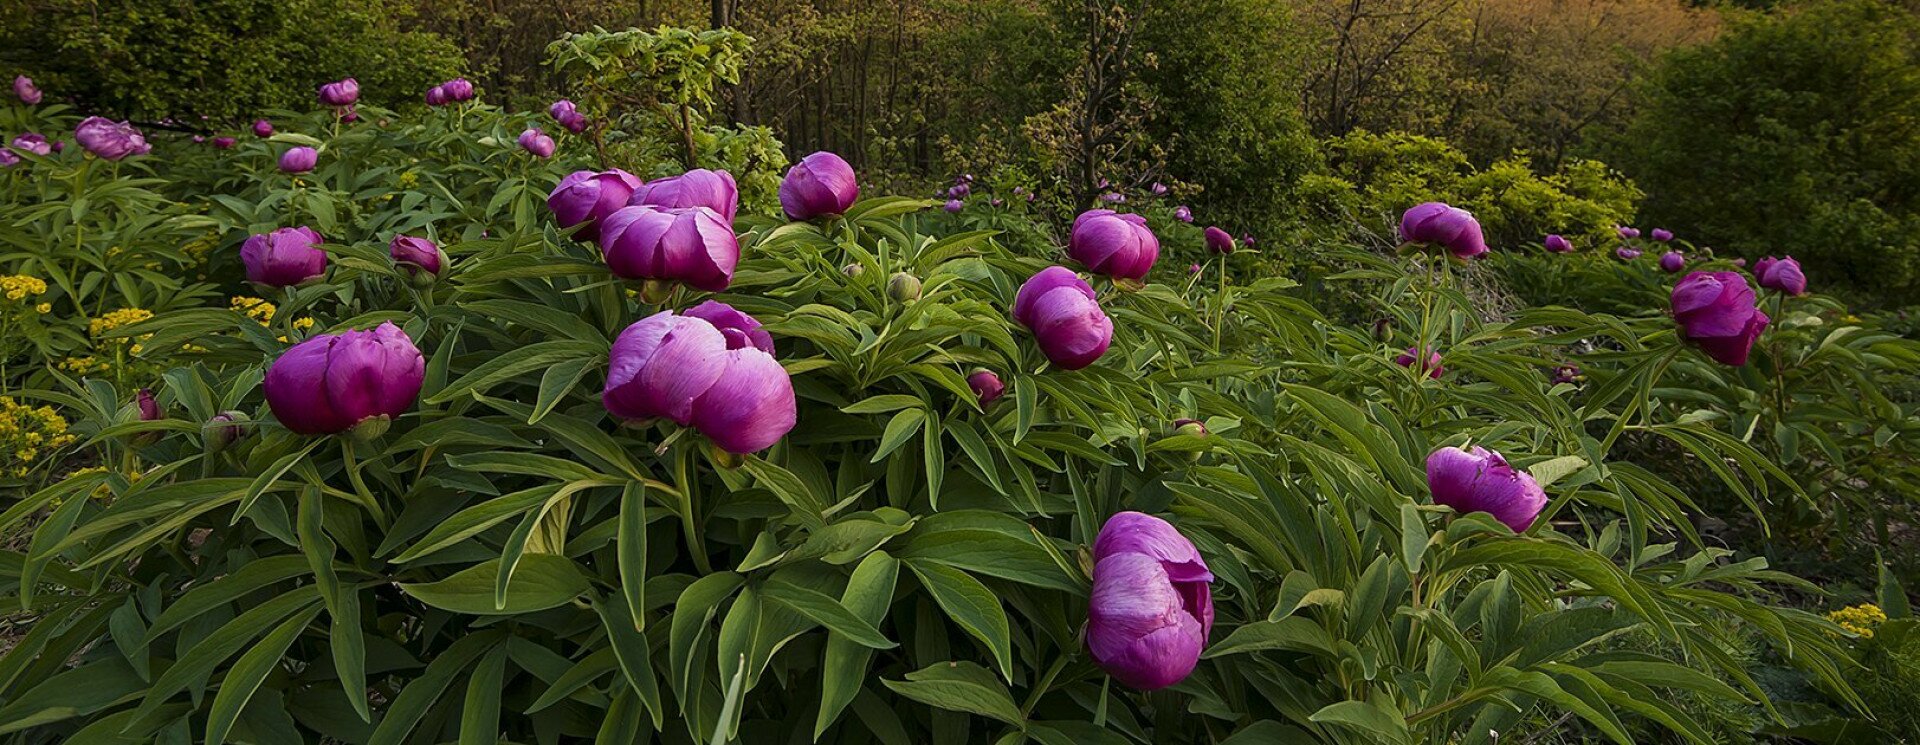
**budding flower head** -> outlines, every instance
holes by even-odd
[[[854,262],[842,267],[842,274],[849,278],[854,278],[860,276],[864,271],[864,265]]]
[[[911,274],[903,271],[896,273],[890,277],[887,286],[887,292],[890,298],[899,302],[907,302],[916,300],[921,296],[922,284],[918,278]]]
[[[1197,437],[1206,437],[1210,432],[1201,421],[1189,418],[1175,420],[1174,425],[1175,432],[1179,434]]]
[[[244,413],[236,411],[223,411],[210,419],[204,432],[207,449],[212,452],[220,452],[246,436],[251,423]]]

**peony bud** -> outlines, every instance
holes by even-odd
[[[324,84],[319,87],[318,98],[323,105],[339,107],[350,106],[357,102],[360,92],[360,88],[355,78],[350,77],[337,81]]]
[[[42,156],[48,156],[52,151],[52,146],[44,136],[36,133],[23,133],[12,140],[11,145],[13,149]]]
[[[441,107],[451,102],[443,84],[434,86],[427,91],[425,95],[425,103],[431,107]]]
[[[1746,363],[1754,342],[1770,323],[1769,317],[1757,308],[1755,294],[1742,275],[1734,272],[1714,272],[1696,271],[1681,280],[1671,292],[1671,309],[1680,329],[1681,337],[1698,345],[1710,358],[1729,366],[1740,366]]]
[[[262,118],[255,121],[252,126],[252,130],[255,135],[260,138],[266,138],[274,135],[274,128],[269,120]]]
[[[561,180],[549,197],[548,204],[561,228],[583,225],[575,235],[579,240],[594,241],[600,237],[599,222],[625,207],[629,199],[642,184],[641,180],[622,170],[613,169],[605,172],[577,171]]]
[[[1625,261],[1632,261],[1642,255],[1642,251],[1638,249],[1627,246],[1621,246],[1615,249],[1614,255],[1619,259]]]
[[[263,382],[264,394],[275,417],[292,432],[309,435],[346,433],[358,429],[355,435],[370,436],[413,406],[425,378],[424,356],[402,330],[389,321],[371,330],[319,335],[293,346],[272,362]]]
[[[1188,206],[1180,205],[1174,211],[1174,216],[1176,220],[1185,223],[1192,223],[1194,218],[1191,210]]]
[[[1798,261],[1790,256],[1782,258],[1766,257],[1758,261],[1754,266],[1754,273],[1761,287],[1795,296],[1804,295],[1807,290],[1807,280]]]
[[[1674,239],[1674,235],[1671,231],[1661,228],[1653,228],[1650,233],[1650,237],[1653,241],[1662,242],[1668,242]]]
[[[1158,257],[1160,248],[1157,238],[1147,226],[1145,217],[1135,214],[1119,214],[1110,210],[1098,209],[1085,212],[1076,218],[1069,235],[1068,255],[1089,267],[1089,271],[1125,279],[1140,279],[1146,276]]]
[[[1583,374],[1580,367],[1569,363],[1560,365],[1556,367],[1551,378],[1553,384],[1571,383],[1583,379]]]
[[[250,422],[243,413],[236,411],[225,411],[212,417],[203,430],[203,436],[207,449],[211,452],[220,452],[246,436]]]
[[[730,229],[736,218],[738,206],[738,192],[735,180],[728,172],[703,169],[694,169],[677,176],[658,179],[637,187],[628,200],[628,205],[651,205],[668,209],[679,209],[705,207],[720,215]]]
[[[1189,274],[1199,274],[1203,269],[1202,265],[1198,263],[1192,263],[1188,268]]]
[[[576,134],[583,132],[587,126],[587,119],[583,114],[579,113],[574,103],[566,99],[562,99],[553,103],[548,110],[549,114],[564,128]]]
[[[761,324],[750,315],[719,301],[708,300],[684,312],[685,316],[706,321],[722,333],[728,349],[755,348],[770,355],[774,354],[774,345],[769,333],[761,329]]]
[[[22,162],[22,158],[10,150],[0,149],[0,167],[11,167],[17,165]]]
[[[219,136],[212,139],[211,143],[214,148],[222,150],[231,149],[237,145],[237,139],[230,136]]]
[[[1567,238],[1557,234],[1551,234],[1545,237],[1544,244],[1547,251],[1554,253],[1570,253],[1575,249]]]
[[[864,273],[865,267],[861,264],[856,262],[850,263],[842,267],[842,274],[848,278],[855,278]]]
[[[897,302],[909,302],[921,298],[922,284],[918,278],[907,272],[902,271],[894,274],[890,277],[887,286],[887,295]]]
[[[540,158],[549,158],[554,154],[556,147],[555,141],[537,128],[528,128],[518,138],[518,144],[528,152]]]
[[[1065,267],[1054,266],[1041,271],[1025,282],[1018,292],[1012,313],[1014,319],[1032,331],[1043,353],[1054,364],[1066,370],[1077,370],[1090,365],[1106,352],[1112,340],[1113,323],[1102,311],[1090,286]]]
[[[1151,184],[1149,188],[1150,193],[1154,196],[1163,196],[1168,193],[1168,188],[1163,183],[1155,181]]]
[[[1524,532],[1532,525],[1547,502],[1545,492],[1528,473],[1512,468],[1498,452],[1475,446],[1466,451],[1455,447],[1441,448],[1430,455],[1425,466],[1434,503],[1449,506],[1462,513],[1487,512],[1516,532]]]
[[[1425,355],[1425,361],[1420,363],[1419,372],[1431,379],[1438,379],[1443,375],[1442,356],[1439,352],[1433,351]],[[1423,358],[1419,351],[1410,347],[1396,358],[1396,363],[1403,367],[1411,368]]]
[[[291,174],[300,174],[312,171],[317,164],[318,154],[314,147],[296,146],[285,151],[279,159],[278,168],[283,172]]]
[[[395,235],[389,242],[389,257],[412,278],[429,284],[435,278],[443,276],[448,262],[444,251],[429,239],[404,235]]]
[[[1189,418],[1175,419],[1174,426],[1174,431],[1178,434],[1196,437],[1207,437],[1210,433],[1202,421]]]
[[[600,242],[607,265],[615,276],[630,280],[647,279],[679,282],[709,292],[723,291],[730,283],[740,256],[739,243],[730,226],[719,213],[705,207],[673,209],[649,205],[623,207],[606,218],[601,225]]]
[[[463,78],[456,78],[441,84],[440,88],[447,103],[456,103],[470,100],[475,97],[475,89],[471,82]]]
[[[1120,683],[1141,690],[1157,690],[1182,681],[1195,669],[1214,617],[1210,587],[1213,575],[1192,543],[1164,520],[1137,512],[1122,512],[1107,520],[1093,546],[1093,584],[1090,596],[1086,638],[1093,661]]]
[[[984,407],[999,399],[1004,393],[1005,387],[999,376],[992,371],[980,368],[976,368],[966,379],[971,390],[977,395],[979,406]]]
[[[246,240],[240,251],[248,281],[272,287],[284,287],[301,285],[317,279],[325,273],[328,262],[327,253],[318,247],[325,240],[310,227],[303,226],[295,228],[281,228],[266,234],[256,234]]]
[[[1399,230],[1402,241],[1423,243],[1443,247],[1457,259],[1472,259],[1488,252],[1480,225],[1469,212],[1440,202],[1427,202],[1406,210],[1400,222]]]
[[[1125,195],[1120,193],[1109,192],[1103,194],[1099,197],[1100,201],[1111,204],[1123,204],[1127,201]]]
[[[663,418],[697,429],[722,449],[733,454],[751,453],[771,446],[793,428],[797,418],[796,400],[788,374],[772,356],[752,345],[729,349],[728,337],[708,321],[664,311],[630,325],[614,342],[603,402],[609,412],[627,421]]]
[[[1373,323],[1371,331],[1372,336],[1376,341],[1385,342],[1392,337],[1394,328],[1392,319],[1387,317],[1380,317]]]
[[[98,157],[111,161],[118,161],[130,155],[147,154],[152,148],[137,129],[125,122],[116,123],[101,117],[93,116],[82,121],[75,130],[75,138],[84,148]]]
[[[342,109],[339,115],[342,122],[349,123],[357,122],[360,118],[356,108],[352,106],[347,106]]]
[[[136,401],[140,421],[156,421],[165,418],[164,413],[158,404],[153,392],[149,389],[143,388],[137,392]]]
[[[1668,251],[1661,256],[1659,260],[1659,267],[1663,270],[1670,273],[1676,273],[1680,271],[1684,268],[1686,263],[1683,255],[1676,251]]]
[[[796,221],[843,214],[855,203],[860,193],[855,173],[850,165],[837,154],[821,151],[807,156],[789,170],[779,187],[778,194],[782,209],[789,218]]]
[[[32,79],[25,76],[16,76],[13,82],[13,90],[16,96],[24,103],[28,105],[37,105],[43,100],[43,93],[34,83]]]
[[[1620,238],[1629,240],[1640,237],[1641,233],[1638,229],[1626,226],[1618,226],[1616,231]]]
[[[1208,227],[1203,232],[1204,239],[1206,247],[1210,253],[1225,255],[1233,253],[1235,246],[1235,242],[1232,236],[1226,231],[1217,227]]]
[[[951,214],[956,214],[962,211],[965,207],[965,203],[958,199],[948,199],[943,206],[944,211]]]

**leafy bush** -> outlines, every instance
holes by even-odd
[[[1911,9],[1870,0],[1819,3],[1747,19],[1710,44],[1669,53],[1647,83],[1640,113],[1616,141],[1611,158],[1631,171],[1652,197],[1647,216],[1687,233],[1710,236],[1723,248],[1748,258],[1779,252],[1814,259],[1827,268],[1829,281],[1869,301],[1902,303],[1920,286],[1920,243],[1916,243],[1915,160],[1912,123],[1920,110],[1920,75],[1914,63],[1920,42],[1920,21]]]
[[[32,536],[0,556],[0,600],[33,617],[31,630],[0,657],[0,736],[11,742],[136,740],[383,743],[463,741],[863,742],[1492,742],[1496,733],[1550,729],[1572,720],[1620,742],[1646,727],[1697,743],[1711,736],[1676,700],[1762,705],[1768,694],[1732,650],[1755,642],[1858,713],[1838,625],[1781,601],[1818,588],[1707,542],[1696,528],[1702,490],[1722,489],[1754,519],[1814,495],[1749,436],[1762,421],[1863,449],[1877,424],[1912,431],[1910,411],[1837,391],[1845,364],[1912,345],[1868,330],[1807,338],[1775,328],[1755,366],[1724,369],[1682,345],[1656,303],[1636,316],[1528,306],[1494,320],[1468,297],[1450,260],[1323,247],[1353,270],[1313,279],[1367,294],[1391,323],[1353,325],[1323,314],[1284,277],[1250,277],[1220,259],[1192,275],[1173,256],[1200,254],[1192,229],[1162,231],[1167,257],[1144,283],[1095,282],[1115,338],[1098,363],[1072,372],[1053,367],[1009,311],[1020,283],[1061,258],[1041,227],[998,233],[925,200],[869,194],[838,218],[791,223],[750,207],[736,221],[744,256],[723,293],[624,283],[541,204],[552,184],[600,155],[589,138],[565,135],[553,161],[514,148],[513,136],[544,115],[463,103],[412,116],[372,108],[354,125],[317,113],[229,151],[174,141],[114,166],[72,149],[6,172],[0,273],[65,273],[41,294],[76,329],[182,269],[143,274],[111,263],[113,239],[159,248],[197,230],[216,236],[193,298],[92,335],[125,348],[113,375],[61,370],[62,346],[9,351],[6,385],[24,405],[55,407],[75,439],[11,486],[0,529]],[[722,454],[691,428],[611,418],[599,394],[613,337],[638,319],[713,297],[760,320],[798,397],[798,426],[761,454]],[[1150,694],[1118,685],[1084,652],[1094,536],[1125,509],[1169,517],[1210,566],[1216,627],[1192,677]],[[301,436],[281,426],[259,391],[269,363],[304,338],[391,322],[424,352],[424,389],[397,419],[347,436]],[[1421,466],[1437,448],[1471,444],[1502,451],[1551,498],[1524,529],[1434,504]],[[309,224],[325,235],[332,269],[315,283],[244,298],[234,248],[246,234]],[[427,283],[382,250],[397,233],[434,238],[450,258],[444,277]],[[300,176],[274,170],[280,149],[316,145],[321,166]],[[1406,347],[1442,351],[1443,375],[1393,364]],[[1667,477],[1640,456],[1660,450],[1694,464],[1689,482]],[[1008,393],[984,404],[967,379],[977,367],[996,372]],[[1571,360],[1585,366],[1584,382],[1552,382],[1549,370]],[[1644,633],[1670,655],[1610,643]],[[1803,426],[1776,402],[1804,394]],[[139,387],[152,388],[158,415],[142,414]],[[666,161],[636,160],[634,172],[672,170]]]
[[[416,102],[429,86],[454,75],[463,64],[458,47],[438,35],[400,30],[410,4],[393,0],[217,0],[188,3],[51,0],[35,3],[33,12],[7,13],[0,22],[0,62],[39,81],[56,100],[77,100],[97,111],[152,120],[173,116],[188,126],[199,126],[198,115],[228,122],[276,108],[303,109],[310,107],[318,84],[355,75],[368,92],[367,102],[390,106]]]

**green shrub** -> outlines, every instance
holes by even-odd
[[[35,4],[34,11],[0,15],[0,63],[36,79],[52,100],[78,100],[92,110],[151,121],[173,116],[185,126],[201,126],[199,115],[227,121],[253,117],[268,109],[308,109],[320,84],[352,75],[360,80],[367,102],[390,107],[417,103],[428,87],[456,74],[463,65],[458,47],[436,34],[403,31],[397,23],[407,16],[409,4],[395,0],[213,0],[208,3],[54,0]]]

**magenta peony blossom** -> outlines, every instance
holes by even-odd
[[[349,77],[341,80],[324,84],[319,87],[318,94],[318,100],[324,105],[338,107],[350,106],[357,102],[361,90],[356,79]]]
[[[1226,231],[1217,227],[1209,227],[1202,231],[1206,247],[1210,253],[1225,255],[1233,253],[1235,246],[1235,239]]]
[[[366,419],[399,417],[413,406],[425,378],[425,359],[409,337],[392,323],[387,322],[374,329],[316,336],[293,346],[272,362],[263,382],[266,399],[276,418],[292,432],[308,435],[345,433]]]
[[[1650,237],[1653,241],[1662,242],[1668,242],[1674,239],[1674,235],[1671,231],[1661,228],[1655,228],[1650,231]]]
[[[771,336],[761,328],[761,324],[750,315],[736,309],[730,305],[714,300],[708,300],[684,312],[685,316],[706,321],[722,333],[728,349],[755,348],[772,356],[775,350]]]
[[[943,208],[944,211],[951,214],[956,214],[964,210],[965,204],[962,200],[956,199],[949,199],[944,203]]]
[[[975,369],[966,379],[969,386],[978,398],[978,403],[983,407],[1000,398],[1004,393],[1005,387],[999,376],[990,370],[982,369]]]
[[[587,126],[587,118],[578,111],[576,106],[571,100],[561,99],[550,105],[548,112],[562,127],[576,134],[583,132]]]
[[[1476,219],[1467,211],[1439,202],[1427,202],[1411,208],[1404,213],[1400,222],[1399,230],[1402,241],[1424,243],[1443,247],[1456,258],[1465,259],[1475,258],[1488,252],[1481,228]]]
[[[1753,344],[1770,322],[1769,317],[1757,308],[1755,294],[1742,275],[1735,272],[1696,271],[1681,280],[1671,292],[1671,308],[1683,338],[1696,344],[1712,359],[1730,366],[1740,366],[1746,363]]]
[[[327,253],[318,247],[325,240],[310,227],[303,226],[295,228],[280,228],[269,233],[250,236],[244,243],[240,252],[248,281],[274,287],[296,286],[315,280],[325,273],[328,262]]]
[[[1684,269],[1686,263],[1685,258],[1682,254],[1676,251],[1668,251],[1661,256],[1658,263],[1659,267],[1663,270],[1670,273],[1676,273]]]
[[[260,138],[267,138],[274,134],[274,128],[269,120],[262,118],[255,121],[252,126],[252,130],[255,135]]]
[[[1176,220],[1185,223],[1192,223],[1194,218],[1191,210],[1188,206],[1180,205],[1174,211],[1174,216]]]
[[[561,228],[583,225],[574,237],[584,241],[596,241],[599,236],[600,221],[626,206],[634,191],[642,186],[641,180],[623,170],[613,169],[605,172],[577,171],[562,179],[550,195],[547,203]]]
[[[1637,259],[1643,253],[1638,249],[1627,246],[1621,246],[1616,248],[1614,253],[1617,258],[1626,261],[1631,261]]]
[[[278,166],[280,171],[291,174],[300,174],[312,171],[317,166],[318,154],[314,147],[296,146],[285,151],[279,159]]]
[[[1102,311],[1090,286],[1065,267],[1054,266],[1041,271],[1024,283],[1018,292],[1012,314],[1015,319],[1033,332],[1042,351],[1052,363],[1066,370],[1077,370],[1090,365],[1106,352],[1112,340],[1113,323]]]
[[[651,205],[669,209],[705,207],[719,214],[730,228],[736,219],[738,207],[738,190],[734,179],[729,172],[703,169],[694,169],[677,176],[661,178],[637,187],[628,201],[628,205]]]
[[[541,158],[549,158],[554,154],[556,147],[555,141],[550,137],[537,128],[528,128],[518,138],[518,144],[529,153]]]
[[[52,151],[52,146],[43,135],[29,132],[21,134],[12,140],[11,147],[16,150],[42,156],[48,156]]]
[[[1754,266],[1753,272],[1761,287],[1795,296],[1804,295],[1807,291],[1807,280],[1798,261],[1790,256],[1782,258],[1766,257],[1761,259]]]
[[[666,208],[653,205],[639,205],[622,208],[606,218],[601,225],[600,242],[606,262],[615,276],[632,280],[647,279],[680,282],[711,293],[724,290],[730,283],[740,256],[740,247],[731,227],[720,214],[706,207]]]
[[[1532,525],[1547,502],[1545,492],[1528,473],[1512,468],[1498,452],[1475,446],[1467,450],[1449,446],[1435,451],[1427,459],[1426,470],[1434,503],[1449,506],[1462,513],[1487,512],[1516,532],[1524,532]]]
[[[1623,239],[1632,239],[1637,238],[1642,234],[1639,230],[1635,228],[1627,226],[1620,226],[1616,228],[1617,234]]]
[[[35,84],[32,79],[22,75],[15,78],[13,82],[13,91],[19,100],[28,105],[37,105],[43,100],[43,93]]]
[[[854,170],[844,159],[834,153],[822,151],[807,156],[789,170],[779,187],[778,194],[783,211],[790,219],[798,221],[843,214],[858,200],[859,188]]]
[[[155,421],[165,418],[165,414],[160,407],[152,391],[146,388],[142,388],[137,391],[136,402],[140,421]]]
[[[1091,553],[1094,564],[1086,636],[1093,661],[1120,683],[1141,690],[1157,690],[1180,682],[1192,673],[1206,644],[1214,617],[1210,585],[1214,577],[1194,545],[1165,520],[1137,512],[1120,512],[1103,524]]]
[[[744,454],[770,447],[794,427],[797,415],[796,400],[788,374],[772,356],[754,346],[730,348],[725,334],[705,320],[664,311],[630,325],[615,341],[602,402],[610,413],[623,419],[639,421],[662,418],[695,428],[729,453]]]
[[[1545,248],[1550,252],[1557,253],[1571,253],[1574,249],[1570,241],[1561,235],[1555,234],[1547,235],[1544,241]]]
[[[76,140],[88,151],[105,160],[117,161],[129,156],[147,154],[152,148],[137,129],[125,122],[116,123],[94,115],[80,122],[75,131]]]
[[[410,274],[417,276],[423,273],[435,277],[443,276],[448,262],[443,250],[429,239],[405,235],[395,235],[391,240],[389,246],[389,257],[399,266]]]
[[[222,150],[231,149],[237,145],[237,139],[230,136],[217,136],[212,139],[211,143],[214,148]]]
[[[1160,248],[1157,238],[1147,226],[1145,217],[1135,214],[1120,214],[1110,210],[1096,209],[1082,213],[1074,222],[1069,235],[1068,255],[1084,264],[1093,272],[1123,279],[1143,279],[1157,260]]]
[[[1438,379],[1443,375],[1444,371],[1442,355],[1437,351],[1426,353],[1424,362],[1421,361],[1423,355],[1415,348],[1411,347],[1395,358],[1395,362],[1401,366],[1410,368],[1419,362],[1419,371],[1425,374],[1429,379]]]

